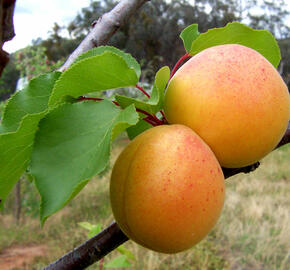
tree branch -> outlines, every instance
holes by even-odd
[[[275,149],[284,145],[290,143],[290,122],[289,120],[287,129],[283,137],[279,143],[276,147]]]
[[[99,260],[120,245],[128,240],[127,236],[123,233],[115,222],[114,222],[104,230],[95,236],[85,242],[81,245],[65,255],[61,258],[43,269],[44,270],[80,270],[84,269]]]
[[[112,251],[120,245],[130,239],[123,233],[115,222],[108,227],[97,235],[87,241],[72,251],[68,253],[58,260],[42,270],[81,270],[101,259],[104,256]],[[253,171],[258,168],[260,163],[259,162],[245,167],[239,168],[223,168],[223,172],[226,179],[241,172],[246,173]],[[275,149],[284,145],[290,142],[290,121],[288,127],[282,139],[278,145]]]
[[[95,47],[106,44],[109,39],[124,23],[134,12],[146,2],[151,0],[123,0],[118,3],[110,12],[106,13],[100,17],[97,21],[93,23],[93,28],[91,31],[70,56],[64,64],[59,70],[63,71],[67,69],[79,55]]]
[[[241,173],[249,173],[253,171],[259,167],[260,163],[258,162],[248,166],[240,168],[223,168],[222,167],[225,178],[228,178],[236,174]],[[276,149],[286,144],[290,143],[290,122],[289,120],[288,125],[286,131],[283,137],[278,144],[275,149]]]

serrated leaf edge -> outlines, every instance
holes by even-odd
[[[127,62],[119,55],[113,52],[109,51],[105,51],[105,52],[99,55],[94,56],[83,59],[72,65],[66,70],[64,71],[55,83],[51,93],[51,95],[48,102],[48,106],[52,106],[60,102],[65,95],[59,97],[59,100],[53,102],[51,101],[53,96],[54,96],[54,92],[56,92],[56,90],[63,77],[69,72],[73,69],[87,61],[89,61],[93,58],[98,58],[106,54],[111,54],[121,59],[127,66],[129,70],[134,71],[136,77],[136,81],[137,83],[139,78],[137,75],[134,68],[128,66]],[[109,89],[105,89],[104,91],[108,90]],[[114,88],[117,89],[119,88]],[[100,92],[102,91],[101,89]],[[130,86],[129,84],[128,86]],[[131,86],[133,86],[132,84]]]
[[[125,55],[129,58],[130,58],[134,61],[135,61],[139,68],[138,69],[138,73],[136,73],[136,74],[139,80],[141,73],[141,69],[140,65],[136,59],[129,53],[127,53],[113,46],[111,46],[105,45],[107,46],[99,46],[88,51],[79,56],[73,63],[72,66],[82,60],[96,56],[101,55],[101,54],[96,55],[92,56],[85,56],[90,54],[90,51],[96,50],[99,48],[112,48],[119,51]],[[131,67],[135,70],[134,66],[131,63],[130,65],[130,61],[126,61],[125,57],[124,59],[126,63],[127,63],[129,67]],[[112,51],[108,50],[108,52],[114,53],[114,51]],[[84,59],[80,59],[83,57],[85,57]],[[106,52],[105,50],[102,54]]]
[[[3,116],[1,120],[0,125],[2,125],[3,120],[7,117],[6,114],[7,114],[6,109],[6,108],[10,102],[13,102],[13,98],[16,96],[21,94],[22,92],[20,91],[24,91],[29,88],[29,85],[34,81],[40,78],[40,77],[48,75],[50,73],[45,73],[33,78],[29,81],[29,82],[22,90],[18,91],[17,91],[11,95],[4,107],[3,114]],[[7,134],[15,132],[19,130],[20,126],[22,123],[24,118],[28,116],[31,116],[41,114],[48,110],[49,108],[49,107],[47,103],[48,108],[45,110],[41,112],[35,113],[28,113],[22,117],[18,124],[18,127],[13,131],[6,132],[0,133],[0,137],[3,134]],[[54,86],[58,80],[60,77],[55,81],[55,82]]]

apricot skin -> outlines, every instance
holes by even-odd
[[[123,232],[130,238],[144,247],[163,253],[175,253],[188,249],[205,237],[217,221],[223,206],[225,193],[224,178],[220,165],[209,147],[188,127],[181,125],[165,125],[152,128],[137,136],[123,151],[118,158],[113,168],[110,186],[110,193],[112,210],[117,223]]]
[[[170,124],[183,124],[193,129],[211,148],[222,166],[232,168],[246,166],[259,160],[275,148],[281,139],[286,130],[290,114],[290,99],[287,87],[279,74],[269,61],[255,50],[236,44],[228,44],[208,48],[194,56],[178,70],[169,83],[165,96],[164,104],[165,114]]]

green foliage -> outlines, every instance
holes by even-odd
[[[136,60],[136,59],[131,56],[131,55],[120,50],[114,47],[110,46],[100,46],[96,48],[94,48],[92,49],[87,52],[84,53],[77,58],[74,63],[76,63],[84,59],[104,54],[106,52],[112,52],[112,53],[120,56],[126,63],[129,68],[134,69],[138,78],[140,77],[141,73],[140,65],[139,64]]]
[[[197,24],[193,24],[187,27],[181,32],[180,37],[183,41],[185,49],[188,52],[190,52],[193,41],[198,37],[200,33],[198,31],[198,26]]]
[[[154,114],[161,110],[163,106],[163,98],[166,85],[169,79],[170,73],[170,69],[166,66],[162,68],[156,73],[156,74],[152,92],[151,97],[146,101],[140,101],[139,99],[135,99],[128,97],[117,95],[115,97],[117,101],[120,105],[122,108],[126,108],[128,106],[132,104],[134,104],[136,108],[143,110],[151,114]]]
[[[31,172],[35,179],[36,185],[42,198],[41,209],[41,217],[43,223],[47,217],[60,209],[72,199],[84,186],[93,176],[105,169],[110,157],[111,141],[115,137],[129,126],[136,124],[138,117],[132,105],[124,110],[120,110],[111,102],[105,100],[96,104],[95,102],[84,102],[72,104],[64,104],[50,112],[40,123],[39,127],[39,131],[36,135],[31,161]],[[57,178],[57,182],[52,180]]]
[[[192,43],[190,51],[190,55],[194,55],[207,48],[218,45],[227,44],[238,44],[246,46],[251,48],[257,51],[270,61],[276,68],[281,60],[280,50],[277,42],[270,32],[263,30],[255,30],[240,23],[234,22],[235,23],[230,23],[226,26],[222,28],[215,29],[211,29],[207,32],[199,35]]]
[[[84,59],[74,64],[62,74],[60,79],[56,84],[50,99],[50,104],[56,104],[56,102],[60,102],[65,96],[71,96],[76,98],[87,93],[129,86],[135,86],[139,78],[135,69],[137,65],[128,65],[128,57],[123,57],[109,50],[95,56],[88,57],[84,57]]]
[[[101,232],[102,228],[102,226],[100,224],[94,225],[88,222],[79,222],[78,225],[85,229],[89,231],[88,233],[88,237],[91,238],[100,232]]]
[[[115,258],[109,262],[104,265],[105,268],[120,268],[131,267],[131,265],[126,256],[125,255],[121,255],[121,256]]]
[[[1,202],[0,206],[2,206],[7,196],[29,164],[31,151],[33,147],[34,135],[37,129],[40,119],[44,117],[48,110],[48,99],[54,83],[59,76],[58,72],[47,75],[43,75],[36,79],[31,81],[27,88],[21,92],[16,93],[8,102],[5,108],[3,119],[0,128],[0,196]],[[40,92],[34,90],[38,88]]]
[[[103,49],[102,54],[85,58],[74,65],[60,76],[59,72],[40,76],[32,80],[25,89],[15,94],[9,101],[6,107],[0,129],[1,134],[0,139],[1,158],[0,169],[0,196],[2,205],[13,187],[30,162],[30,156],[33,148],[32,159],[30,169],[42,198],[41,216],[43,221],[50,215],[62,207],[75,196],[93,175],[102,171],[108,162],[112,140],[121,132],[138,121],[138,116],[133,105],[123,110],[116,107],[111,101],[93,102],[84,102],[73,104],[67,103],[55,108],[55,104],[63,102],[64,93],[77,97],[81,94],[97,90],[103,90],[137,84],[138,78],[138,63],[127,54],[114,53],[118,50],[109,48],[107,52]],[[54,166],[57,184],[51,181],[50,176],[54,174],[49,168]],[[76,91],[81,91],[74,85],[78,80],[82,80],[81,86],[85,86],[81,93]],[[54,152],[57,156],[51,155],[51,159],[47,159],[46,155]],[[69,80],[78,75],[84,75],[77,77],[74,82]],[[69,144],[75,140],[77,141],[76,146]],[[64,166],[59,171],[55,165]],[[48,145],[56,143],[56,147],[52,148]],[[94,67],[100,70],[96,75]],[[61,90],[67,88],[67,92],[62,93]],[[38,128],[39,130],[35,140],[35,133]],[[61,155],[65,155],[68,159],[63,159]],[[73,173],[73,177],[71,177],[69,170]],[[75,170],[71,170],[72,163]],[[63,172],[59,179],[59,172]],[[54,102],[49,105],[49,100]],[[113,64],[114,69],[109,68]],[[75,155],[80,157],[76,160]],[[87,79],[90,75],[91,81]]]
[[[53,73],[40,76],[30,81],[28,85],[23,90],[16,93],[9,100],[6,107],[3,115],[3,119],[0,126],[0,133],[11,132],[16,131],[19,126],[21,121],[26,117],[30,115],[38,114],[44,112],[48,109],[48,103],[54,84],[60,76],[61,72],[53,72]]]

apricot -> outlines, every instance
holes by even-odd
[[[147,248],[164,253],[175,253],[188,249],[205,237],[218,220],[223,206],[225,193],[224,178],[220,165],[210,148],[188,127],[181,125],[164,125],[149,129],[136,137],[123,151],[118,158],[113,168],[110,185],[111,206],[117,223],[123,232],[134,241]]]
[[[193,129],[211,148],[222,166],[232,168],[246,166],[259,160],[275,148],[281,139],[287,127],[290,114],[290,99],[287,87],[279,74],[269,61],[256,51],[250,48],[236,44],[229,44],[212,47],[204,50],[193,57],[176,72],[169,83],[166,91],[164,103],[165,114],[170,124],[183,124]]]

